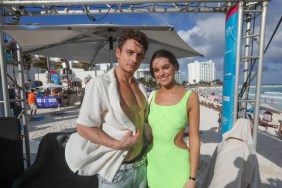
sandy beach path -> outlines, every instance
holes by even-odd
[[[38,150],[38,146],[41,140],[47,133],[52,132],[74,132],[76,129],[76,119],[78,118],[79,108],[78,106],[70,106],[72,107],[68,107],[65,109],[61,108],[61,111],[56,108],[39,108],[37,111],[37,115],[40,116],[44,116],[44,119],[39,121],[31,121],[29,120],[28,124],[29,134],[30,144],[31,162],[33,162],[34,161]]]
[[[262,126],[258,126],[257,154],[262,182],[263,188],[282,188],[282,140],[277,138],[274,127],[269,127],[267,131]],[[35,158],[39,143],[43,136],[50,132],[70,132],[75,131],[76,125],[76,121],[79,111],[79,107],[69,107],[65,110],[59,111],[55,108],[38,109],[38,115],[44,115],[44,120],[38,121],[30,121],[29,125],[31,152],[32,162]],[[198,187],[201,187],[202,180],[209,163],[212,155],[219,141],[219,134],[217,130],[218,125],[217,121],[218,117],[218,112],[201,105],[200,126],[201,147],[198,177]]]

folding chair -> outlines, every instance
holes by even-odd
[[[96,175],[92,176],[80,176],[76,173],[73,173],[69,168],[65,160],[65,145],[71,133],[66,133],[59,132],[55,133],[49,133],[44,136],[41,141],[39,145],[38,152],[35,160],[32,166],[20,177],[16,180],[12,187],[13,188],[59,188],[63,187],[72,188],[87,188],[91,187],[93,188],[98,187],[98,179]]]
[[[21,128],[20,121],[15,117],[0,117],[0,168],[1,166],[0,175],[0,187],[3,188],[10,188],[16,178],[18,178],[21,174],[25,173],[24,172],[23,146],[21,136]]]

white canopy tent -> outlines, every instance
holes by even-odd
[[[83,24],[85,25],[67,25],[45,26],[15,25],[2,25],[0,28],[2,30],[12,38],[21,46],[24,53],[30,53],[52,57],[57,57],[88,62],[92,64],[105,63],[116,63],[117,59],[112,53],[118,45],[118,36],[123,29],[132,28],[142,31],[149,37],[149,48],[144,59],[143,63],[149,63],[154,52],[159,49],[166,49],[173,52],[177,58],[181,58],[195,56],[202,56],[202,55],[189,46],[186,42],[182,40],[174,30],[173,26],[143,26],[100,24],[93,24],[89,25]]]

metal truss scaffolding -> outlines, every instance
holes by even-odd
[[[238,112],[242,112],[247,102],[251,102],[255,104],[254,122],[254,139],[256,144],[260,99],[261,77],[262,69],[264,41],[267,0],[188,0],[184,1],[178,0],[137,0],[133,1],[125,0],[114,0],[110,1],[106,0],[1,0],[0,3],[0,24],[19,24],[19,21],[22,16],[40,16],[67,15],[114,14],[134,14],[157,13],[226,13],[229,7],[239,2],[239,18],[237,42],[236,77],[236,86],[234,94],[234,103],[234,116],[233,120],[237,120]],[[3,97],[4,113],[6,117],[10,116],[9,105],[10,100],[8,96],[6,62],[4,56],[3,37],[3,33],[0,29],[0,53],[1,77]],[[24,85],[24,80],[21,78],[21,84],[22,106],[23,112],[22,116],[25,128],[24,137],[25,139],[28,165],[30,165],[28,127],[26,119],[26,108]],[[255,100],[249,100],[246,93],[240,89],[239,85],[249,87],[252,79],[256,78],[256,91]],[[259,31],[257,32],[251,29],[258,17],[260,20]],[[19,70],[22,70],[22,59],[19,47],[18,54]],[[239,82],[240,73],[243,74],[243,83]],[[254,71],[253,67],[258,67]]]

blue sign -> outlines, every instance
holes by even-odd
[[[232,128],[233,124],[233,114],[234,98],[234,94],[236,74],[236,59],[237,41],[238,17],[238,4],[234,6],[227,12],[226,18],[225,39],[226,42],[225,46],[224,69],[223,85],[222,102],[222,112],[221,127],[220,138],[222,138],[222,134],[228,131]]]
[[[51,74],[51,81],[52,79],[53,83],[58,84],[60,84],[59,76],[56,74]]]

